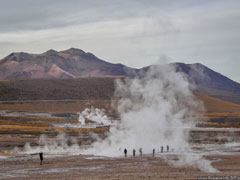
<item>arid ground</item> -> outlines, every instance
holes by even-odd
[[[89,134],[93,132],[104,138],[108,128],[106,127],[94,129],[71,129],[55,126],[57,124],[71,123],[73,124],[78,122],[77,112],[81,111],[86,107],[94,107],[106,109],[106,114],[114,119],[118,119],[118,115],[111,109],[111,101],[82,101],[56,102],[52,101],[48,102],[43,101],[37,102],[29,102],[1,103],[0,130],[0,179],[199,179],[208,176],[240,176],[240,141],[240,133],[238,121],[240,117],[238,106],[232,106],[232,111],[228,105],[228,110],[224,111],[224,103],[222,107],[212,99],[208,99],[209,109],[212,107],[211,111],[201,114],[195,115],[198,122],[198,128],[191,130],[191,142],[195,151],[200,153],[207,159],[211,160],[213,167],[217,169],[220,173],[206,173],[191,165],[178,167],[171,164],[167,163],[166,159],[176,160],[180,153],[179,152],[169,153],[159,153],[158,148],[156,151],[156,156],[148,155],[133,157],[130,155],[127,157],[112,158],[81,155],[56,155],[44,154],[44,162],[41,167],[38,154],[15,154],[11,151],[16,147],[23,148],[27,141],[33,146],[38,146],[38,139],[41,134],[45,134],[52,138],[62,131],[69,135],[77,138],[79,145],[84,144],[90,144],[92,140]],[[218,104],[214,109],[212,104]]]
[[[145,156],[141,157],[115,158],[106,158],[86,156],[81,156],[51,157],[45,157],[42,167],[40,164],[38,155],[31,155],[23,157],[12,158],[5,160],[0,160],[1,167],[0,172],[0,179],[14,179],[18,180],[33,179],[83,179],[102,180],[107,179],[122,180],[129,179],[133,180],[144,179],[200,179],[201,176],[229,176],[240,176],[240,155],[219,155],[205,156],[209,159],[216,161],[211,164],[221,172],[217,173],[205,173],[193,167],[175,167],[166,163],[162,157],[167,155],[157,155],[157,157]],[[175,156],[168,155],[168,157],[174,159]]]

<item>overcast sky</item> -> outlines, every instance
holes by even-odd
[[[87,52],[91,52],[100,58],[113,63],[121,63],[131,67],[143,67],[158,62],[162,63],[173,62],[195,63],[199,62],[227,76],[240,83],[240,0],[88,0],[7,0],[0,0],[0,59],[6,56],[12,52],[17,52],[22,51],[32,53],[41,53],[49,49],[62,50],[72,47],[79,48]]]

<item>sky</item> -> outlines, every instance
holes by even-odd
[[[201,63],[218,72],[236,81],[240,82],[240,2],[239,0],[88,0],[37,0],[0,0],[0,60],[12,52],[42,53],[50,49],[63,50],[75,47],[94,54],[98,57],[109,62],[116,63],[121,63],[130,67],[139,68],[157,63],[183,62],[184,63]]]

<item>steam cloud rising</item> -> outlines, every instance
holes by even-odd
[[[177,152],[186,155],[179,157],[178,163],[167,159],[165,160],[176,165],[187,165],[199,168],[204,171],[211,172],[217,172],[217,170],[212,167],[209,161],[203,159],[200,155],[192,154],[188,139],[190,137],[188,132],[190,128],[195,126],[196,119],[195,121],[192,115],[196,114],[196,110],[203,110],[204,108],[200,102],[195,97],[192,93],[190,86],[184,74],[177,72],[172,64],[167,66],[153,66],[141,77],[133,79],[127,79],[123,81],[119,80],[116,83],[116,90],[115,95],[121,98],[117,107],[122,119],[117,126],[111,127],[108,138],[102,141],[98,141],[93,144],[92,148],[87,150],[86,153],[95,155],[114,156],[122,156],[124,147],[131,151],[134,149],[142,148],[144,153],[151,153],[153,149],[159,150],[160,146],[164,146],[168,145]]]
[[[111,128],[109,136],[105,141],[93,143],[93,148],[87,151],[94,154],[110,156],[119,156],[123,153],[118,149],[120,148],[134,149],[142,147],[145,153],[151,153],[153,148],[158,149],[161,145],[165,146],[168,145],[176,150],[180,150],[184,151],[189,149],[188,138],[188,128],[194,126],[194,122],[192,116],[195,112],[195,109],[199,108],[200,104],[194,97],[186,80],[183,74],[177,73],[176,74],[174,66],[154,66],[142,77],[134,79],[128,79],[123,81],[118,80],[116,84],[116,90],[115,95],[121,98],[118,105],[118,110],[121,116],[121,120],[118,125]]]

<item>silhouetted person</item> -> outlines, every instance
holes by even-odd
[[[135,157],[136,150],[134,148],[133,151],[133,156]]]
[[[140,146],[139,151],[140,156],[142,156],[142,148]]]
[[[163,146],[161,146],[161,153],[163,153]]]
[[[169,146],[167,144],[167,152],[169,152]]]
[[[127,149],[125,147],[124,152],[126,158],[127,156]]]
[[[155,155],[155,149],[153,149],[153,158]]]
[[[39,153],[40,161],[40,165],[42,165],[43,157],[43,153],[41,152]]]

